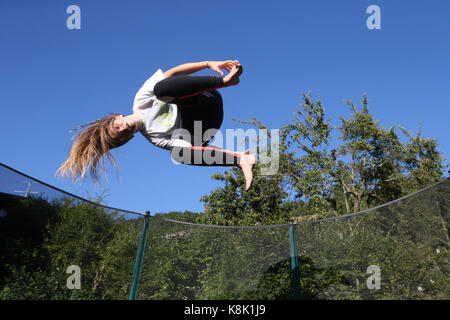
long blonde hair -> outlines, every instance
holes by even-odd
[[[109,151],[122,145],[132,138],[132,136],[127,139],[113,138],[110,136],[109,129],[115,117],[120,114],[112,113],[110,115],[78,127],[76,130],[88,126],[88,127],[79,132],[72,137],[73,144],[71,148],[69,157],[59,168],[55,174],[64,177],[72,176],[72,181],[81,180],[84,178],[88,170],[93,181],[96,183],[100,181],[99,176],[100,171],[107,177],[105,167],[105,155],[117,171],[117,165],[115,159]]]

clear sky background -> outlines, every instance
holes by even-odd
[[[182,63],[209,60],[239,59],[245,68],[239,86],[222,89],[225,113],[222,129],[250,128],[233,122],[232,118],[247,120],[256,117],[271,129],[279,128],[290,120],[301,100],[302,93],[311,91],[315,99],[320,97],[332,124],[339,125],[339,116],[348,117],[350,112],[343,99],[352,100],[359,105],[364,92],[368,95],[370,110],[385,128],[399,124],[416,134],[422,121],[422,136],[438,139],[440,150],[447,159],[450,155],[449,129],[450,109],[450,2],[446,0],[394,1],[365,0],[267,1],[122,1],[45,1],[1,0],[0,5],[0,88],[1,118],[0,162],[54,186],[81,196],[106,193],[104,204],[140,212],[203,211],[200,198],[222,184],[211,179],[211,175],[226,169],[176,165],[171,161],[169,152],[155,147],[139,134],[129,143],[113,152],[119,167],[119,177],[109,169],[109,182],[96,189],[91,182],[73,185],[70,181],[55,177],[54,173],[68,155],[71,136],[68,130],[113,112],[130,114],[135,94],[145,80],[159,68],[166,70]],[[67,6],[77,4],[81,10],[81,30],[69,30],[66,26]],[[366,25],[368,5],[378,5],[381,10],[381,30],[369,30]]]

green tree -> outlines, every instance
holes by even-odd
[[[446,167],[435,140],[423,138],[420,133],[414,137],[402,127],[396,126],[386,129],[380,126],[380,121],[375,120],[370,112],[366,95],[363,96],[361,111],[350,101],[345,101],[351,112],[349,119],[342,117],[340,126],[333,128],[330,120],[325,120],[325,109],[320,100],[314,102],[310,93],[303,95],[303,104],[295,111],[293,120],[280,128],[279,169],[276,175],[268,176],[261,176],[256,173],[254,192],[243,192],[240,188],[243,178],[239,170],[228,171],[224,174],[217,174],[212,177],[225,182],[225,186],[202,198],[206,205],[204,223],[237,224],[282,221],[287,222],[288,217],[282,207],[294,199],[301,204],[302,215],[315,219],[340,215],[355,212],[388,202],[438,181],[442,178]],[[267,128],[258,119],[250,121],[238,121],[261,128]],[[336,147],[331,146],[333,130],[340,133]],[[398,129],[410,140],[403,142]],[[286,195],[294,193],[288,200]],[[291,207],[300,207],[291,203]]]

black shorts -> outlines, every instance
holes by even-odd
[[[221,94],[216,90],[224,85],[222,78],[213,76],[172,76],[157,83],[154,88],[154,92],[157,97],[174,98],[171,102],[177,105],[181,118],[181,128],[187,130],[190,134],[190,138],[191,148],[174,147],[171,151],[173,159],[180,163],[194,165],[211,166],[231,166],[238,165],[240,160],[240,154],[224,150],[213,146],[208,146],[211,140],[220,128],[222,124],[224,115],[223,108],[223,100]]]

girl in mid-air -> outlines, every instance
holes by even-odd
[[[144,83],[135,96],[132,114],[126,116],[114,113],[79,127],[84,129],[75,135],[69,157],[56,172],[62,176],[72,176],[73,180],[83,178],[89,169],[93,181],[98,181],[99,170],[105,171],[104,159],[105,155],[117,169],[116,163],[109,150],[121,146],[130,140],[138,131],[155,146],[171,151],[172,159],[178,163],[205,166],[238,166],[242,169],[246,182],[245,190],[249,189],[253,181],[252,167],[256,162],[256,156],[247,152],[233,152],[208,145],[221,126],[223,119],[223,108],[222,97],[216,89],[237,85],[243,69],[239,61],[235,60],[209,61],[183,64],[164,72],[160,68]],[[188,76],[207,67],[222,75],[220,76]],[[222,69],[229,71],[225,77]]]

